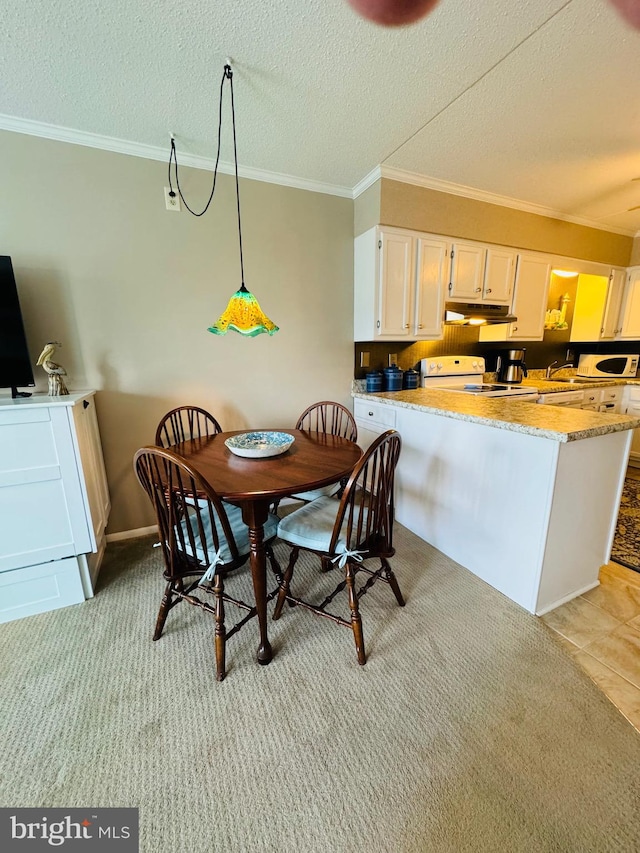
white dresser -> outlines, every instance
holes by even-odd
[[[0,397],[0,623],[80,602],[92,597],[105,546],[105,530],[110,509],[110,502],[95,408],[94,390],[57,397],[36,394],[28,398]]]

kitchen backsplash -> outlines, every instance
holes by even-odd
[[[390,355],[397,354],[397,364],[402,370],[418,367],[421,359],[441,355],[480,355],[485,358],[487,372],[495,371],[497,352],[512,347],[524,348],[526,352],[525,361],[529,369],[543,369],[556,359],[561,364],[571,359],[576,365],[578,356],[583,353],[607,354],[612,353],[640,353],[640,341],[573,343],[569,341],[569,331],[547,331],[543,341],[523,342],[479,343],[477,328],[458,326],[446,326],[443,340],[407,343],[403,342],[355,342],[354,347],[354,377],[362,380],[370,370],[381,370],[388,365]],[[362,352],[369,353],[369,367],[360,366]]]

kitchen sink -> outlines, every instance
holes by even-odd
[[[546,381],[573,384],[592,384],[592,380],[581,378],[576,377],[564,378],[555,378],[553,377]]]

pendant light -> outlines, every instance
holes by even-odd
[[[225,310],[217,320],[208,328],[209,332],[218,335],[225,335],[228,330],[233,330],[247,337],[254,337],[262,333],[272,335],[280,329],[264,314],[256,298],[245,286],[239,188],[235,116],[233,88],[233,71],[228,61],[224,66],[220,89],[218,135],[218,147],[212,188],[209,199],[203,210],[198,213],[191,209],[184,198],[178,181],[178,167],[174,137],[171,138],[171,151],[169,165],[170,196],[175,196],[171,180],[171,162],[175,162],[175,175],[178,192],[187,210],[195,216],[202,216],[209,207],[214,194],[219,160],[222,119],[222,103],[224,83],[228,80],[230,84],[236,194],[236,202],[241,279],[241,286],[231,297]]]

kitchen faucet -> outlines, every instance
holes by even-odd
[[[569,367],[574,367],[573,362],[570,361],[563,364],[559,367],[555,368],[553,367],[559,362],[556,360],[551,363],[546,369],[546,373],[545,378],[550,379],[554,374],[558,372],[562,369]]]

